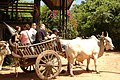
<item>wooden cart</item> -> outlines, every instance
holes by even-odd
[[[13,56],[18,59],[19,65],[24,72],[33,72],[35,70],[39,78],[42,79],[46,80],[46,79],[48,80],[56,77],[61,71],[62,63],[61,65],[61,60],[59,56],[60,53],[62,53],[62,48],[60,43],[60,39],[59,38],[55,38],[55,39],[48,40],[40,43],[29,45],[31,46],[20,46],[12,44],[10,40],[10,45],[12,46],[14,53],[12,53]]]

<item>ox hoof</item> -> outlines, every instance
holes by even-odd
[[[96,74],[100,74],[100,72],[96,72]]]
[[[87,67],[86,70],[86,71],[90,71]]]
[[[74,75],[70,75],[70,77],[74,77]]]
[[[75,75],[72,73],[67,72],[69,73],[67,74],[71,77],[73,77]]]

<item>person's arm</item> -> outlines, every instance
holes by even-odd
[[[51,37],[48,33],[47,35],[47,39],[51,39]]]
[[[23,32],[21,31],[20,36],[19,34],[19,39],[21,42]]]
[[[17,33],[15,36],[15,41],[18,42],[19,40],[19,35]]]
[[[51,38],[56,38],[56,35],[55,34],[51,34]]]

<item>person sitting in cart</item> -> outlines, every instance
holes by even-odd
[[[30,45],[31,43],[29,37],[28,31],[30,28],[29,24],[25,24],[23,27],[23,29],[20,33],[20,38],[19,38],[22,45]]]
[[[36,23],[32,23],[31,26],[31,27],[29,31],[29,32],[31,43],[34,43],[36,34],[37,33],[36,28],[37,24],[36,26]]]
[[[52,31],[49,29],[47,31],[47,40],[50,40],[51,38]]]
[[[56,38],[58,34],[59,30],[57,28],[53,28],[52,31],[53,32],[50,37],[52,38],[50,39]]]
[[[39,43],[47,39],[46,36],[47,38],[47,34],[45,29],[45,25],[43,24],[41,24],[39,29],[36,34],[36,38],[35,43]]]
[[[20,34],[21,28],[20,26],[16,26],[15,28],[16,30],[16,34],[12,36],[12,38],[11,39],[13,44],[16,43],[20,42],[19,41]]]

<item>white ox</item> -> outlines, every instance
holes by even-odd
[[[0,41],[0,71],[2,68],[2,64],[3,66],[4,59],[6,56],[7,55],[11,54],[11,52],[9,48],[9,44],[5,41]]]
[[[68,71],[71,76],[72,76],[74,75],[72,69],[74,61],[78,61],[82,63],[86,58],[87,60],[87,66],[86,70],[89,70],[90,57],[91,58],[94,60],[95,67],[95,71],[98,73],[99,71],[97,69],[97,59],[103,55],[104,51],[104,49],[108,50],[109,49],[113,50],[114,46],[113,46],[111,38],[107,36],[106,37],[102,36],[99,40],[94,36],[90,37],[92,38],[86,39],[75,39],[68,42],[66,49],[66,53],[68,61]]]

